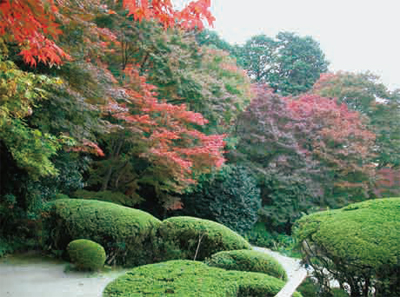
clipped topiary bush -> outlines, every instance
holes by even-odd
[[[104,248],[100,245],[93,241],[84,239],[80,239],[72,241],[68,244],[67,249],[71,262],[80,270],[96,270],[100,269],[104,265],[106,258],[106,254]]]
[[[212,221],[191,217],[173,217],[163,221],[157,230],[157,234],[161,242],[160,247],[160,254],[163,260],[178,259],[190,259],[203,260],[208,257],[217,252],[226,250],[247,249],[251,248],[249,243],[240,235],[226,227],[218,223]]]
[[[219,252],[211,256],[211,258],[206,260],[206,262],[209,266],[222,268],[228,270],[233,270],[255,272],[264,273],[286,281],[287,279],[287,275],[285,271],[279,262],[269,255],[262,252],[251,250],[234,250],[232,251],[225,251]]]
[[[368,296],[373,292],[374,296],[400,296],[400,198],[389,198],[385,199],[370,200],[360,203],[352,204],[339,210],[327,211],[312,214],[299,219],[295,232],[306,261],[314,268],[314,274],[323,290],[329,292],[329,280],[335,279],[353,296]]]
[[[184,204],[183,214],[211,220],[218,222],[243,235],[256,223],[258,217],[257,213],[261,206],[260,190],[257,186],[257,181],[246,167],[240,166],[226,165],[217,174],[199,183],[194,192],[189,193],[182,197],[182,201]]]
[[[243,297],[247,296],[262,297],[275,296],[281,289],[284,285],[283,281],[265,274],[251,272],[229,271],[222,269],[208,266],[201,262],[181,260],[152,264],[135,268],[112,282],[104,289],[103,297],[157,296],[196,297],[237,297],[235,296]]]
[[[115,263],[130,267],[146,264],[154,262],[154,250],[153,246],[155,239],[155,229],[161,222],[150,214],[139,210],[121,206],[111,203],[93,200],[71,199],[60,199],[48,203],[46,207],[44,226],[50,235],[45,242],[47,247],[57,250],[65,250],[69,242],[75,239],[84,238],[92,240],[100,244],[104,247],[108,257],[107,264]]]

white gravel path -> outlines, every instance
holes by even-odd
[[[296,289],[303,281],[307,276],[307,270],[300,265],[300,260],[298,259],[287,257],[282,255],[277,252],[272,251],[268,249],[259,247],[253,247],[254,250],[260,251],[268,254],[274,257],[278,261],[279,261],[285,270],[288,276],[288,281],[282,289],[275,297],[290,297],[296,290]]]
[[[101,297],[104,289],[107,284],[118,276],[124,273],[124,271],[93,274],[74,272],[64,273],[66,263],[42,262],[38,260],[29,261],[29,263],[21,263],[17,262],[12,259],[2,259],[0,263],[0,296],[3,297]]]

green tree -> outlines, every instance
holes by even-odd
[[[221,38],[217,32],[215,31],[209,30],[205,30],[198,32],[196,32],[196,39],[197,43],[201,46],[211,46],[216,48],[227,52],[231,54],[235,51],[235,47],[233,46],[228,42]]]
[[[240,48],[236,55],[239,64],[247,70],[252,78],[258,82],[266,83],[278,93],[284,96],[291,95],[296,95],[308,91],[318,79],[321,73],[327,72],[328,63],[318,43],[311,36],[302,37],[290,32],[281,32],[273,39],[263,35],[255,36],[248,40],[245,45]]]
[[[274,66],[274,57],[277,46],[277,43],[273,39],[268,37],[265,35],[258,35],[252,37],[240,48],[239,55],[237,55],[237,59],[240,66],[247,70],[250,77],[257,82],[268,82],[272,70]]]
[[[261,202],[260,191],[257,186],[257,182],[250,170],[243,166],[226,165],[219,171],[211,176],[202,176],[197,187],[182,197],[182,200],[184,208],[182,212],[183,214],[211,220],[218,222],[241,234],[245,234],[245,232],[251,229],[258,219],[258,212],[261,207]]]

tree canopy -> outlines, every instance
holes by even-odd
[[[276,92],[284,96],[291,95],[297,95],[310,90],[321,74],[326,72],[328,64],[323,53],[318,44],[314,39],[308,36],[302,37],[290,32],[280,32],[275,38],[271,38],[265,35],[258,35],[252,37],[234,53],[240,65],[247,70],[251,78],[257,82],[266,83]]]

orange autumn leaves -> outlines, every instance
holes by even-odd
[[[179,190],[194,182],[193,178],[195,174],[209,172],[212,167],[220,167],[224,162],[223,151],[225,135],[207,135],[197,130],[195,126],[203,126],[208,122],[201,114],[187,110],[186,105],[175,105],[164,102],[157,102],[155,87],[147,83],[144,77],[139,75],[138,69],[128,65],[125,71],[127,79],[127,87],[125,91],[128,99],[124,104],[111,101],[105,111],[111,113],[113,117],[122,121],[122,125],[137,137],[137,143],[141,143],[148,148],[141,156],[149,160],[154,164],[168,169],[169,173],[175,180],[173,188]],[[132,82],[135,86],[135,90],[128,87]]]
[[[38,62],[50,65],[60,65],[64,61],[72,58],[61,48],[56,43],[59,35],[63,33],[59,28],[57,14],[60,14],[60,10],[64,6],[68,6],[68,1],[54,0],[2,0],[0,3],[0,37],[9,42],[17,43],[21,48],[20,56],[22,55],[24,62],[32,66],[36,66]],[[153,19],[158,21],[166,27],[171,27],[177,25],[187,28],[203,28],[203,21],[207,21],[211,25],[214,19],[209,10],[211,4],[209,0],[199,0],[191,2],[183,9],[180,12],[174,9],[170,0],[155,0],[151,1],[151,6],[148,0],[123,0],[123,7],[128,10],[128,15],[133,15],[135,20],[146,20]],[[111,14],[116,12],[110,10]]]
[[[20,53],[23,57],[25,63],[35,66],[38,61],[51,65],[62,63],[62,59],[68,59],[71,57],[63,51],[54,41],[62,32],[59,30],[55,15],[58,10],[53,0],[42,1],[30,0],[4,0],[0,2],[0,37],[9,42],[16,42],[22,49]]]

